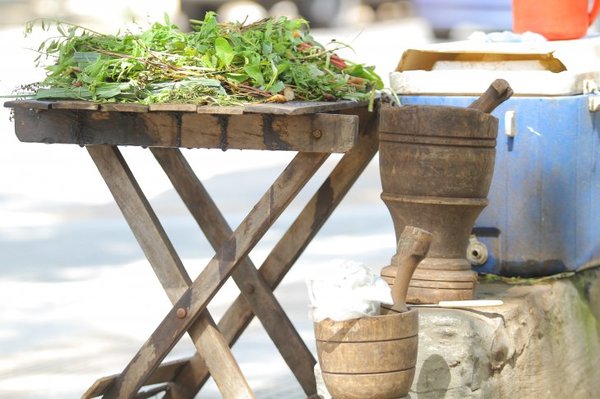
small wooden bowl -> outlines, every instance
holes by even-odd
[[[407,312],[383,314],[379,316],[367,317],[337,322],[329,319],[315,323],[315,331],[317,352],[325,384],[333,399],[396,399],[407,395],[414,379],[418,345],[418,313],[416,309],[412,309]],[[381,312],[387,312],[383,307]]]

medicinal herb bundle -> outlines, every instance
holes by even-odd
[[[186,103],[204,105],[227,105],[262,102],[364,100],[373,98],[375,91],[384,87],[381,78],[374,72],[374,68],[340,59],[334,52],[345,46],[334,42],[333,48],[327,48],[313,39],[306,21],[301,19],[271,18],[249,24],[235,23],[218,23],[215,13],[207,13],[203,21],[191,20],[192,32],[183,32],[166,18],[164,23],[155,23],[147,30],[137,33],[106,35],[75,25],[55,23],[60,36],[43,41],[38,49],[39,53],[38,62],[45,57],[55,58],[54,64],[46,66],[47,74],[45,80],[30,87],[34,99],[77,99],[103,102],[164,103]],[[49,29],[47,23],[42,22],[42,28]],[[28,24],[27,31],[31,31],[33,24]]]

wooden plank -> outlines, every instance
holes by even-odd
[[[314,375],[314,366],[316,362],[310,351],[296,330],[283,309],[249,258],[244,258],[232,273],[232,277],[287,363],[308,396],[316,393],[316,383]],[[166,173],[192,215],[205,234],[212,246],[217,250],[233,232],[214,202],[186,160],[178,149],[152,148],[152,152]],[[194,381],[190,377],[184,376],[182,381]]]
[[[172,303],[176,303],[187,290],[191,281],[181,261],[125,161],[116,147],[108,146],[87,146],[88,151],[109,188],[143,251]],[[243,398],[252,399],[254,396],[230,350],[228,344],[218,330],[207,309],[202,309],[198,320],[189,331],[191,337],[198,351],[202,356],[224,398],[233,399]],[[129,393],[133,397],[141,385],[136,390]]]
[[[377,113],[367,113],[366,109],[362,109],[360,113],[361,123],[361,137],[357,145],[350,151],[343,156],[328,178],[311,199],[260,267],[259,272],[272,291],[276,288],[309,243],[314,237],[375,155],[378,148],[377,124],[378,120]],[[218,323],[218,327],[230,345],[234,344],[250,323],[254,315],[252,309],[244,296],[240,295],[229,308]],[[195,381],[198,385],[195,391],[199,390],[203,382],[208,376],[208,370],[190,366],[197,363],[199,355],[195,355],[181,371],[176,380],[184,380]],[[174,399],[167,393],[165,399]]]
[[[160,367],[156,369],[154,373],[150,376],[146,382],[147,385],[152,385],[164,383],[169,383],[173,381],[183,367],[189,364],[191,358],[187,358],[163,363]],[[119,375],[113,375],[98,379],[82,396],[82,399],[89,399],[102,396],[107,389],[116,379]]]
[[[100,111],[107,112],[148,112],[148,106],[146,105],[131,103],[104,103],[100,105]]]
[[[196,112],[201,114],[224,115],[240,115],[244,113],[244,106],[198,106],[197,110]]]
[[[262,150],[280,150],[318,152],[346,152],[356,143],[358,132],[358,118],[352,115],[320,114],[293,116],[286,116],[249,114],[241,115],[222,116],[194,114],[184,114],[182,117],[181,146],[189,148],[251,149]]]
[[[357,102],[359,101],[345,101],[323,102],[303,102],[291,101],[293,102],[281,103],[272,103],[250,104],[244,105],[244,113],[251,113],[272,114],[283,115],[301,115],[322,112],[331,112],[368,106],[368,101]]]
[[[44,101],[24,99],[20,99],[18,100],[8,101],[4,103],[4,107],[9,108],[17,108],[38,109],[50,109],[53,102],[51,101]]]
[[[85,145],[101,144],[138,146],[237,149],[279,150],[319,152],[346,152],[355,144],[358,133],[358,118],[352,115],[320,114],[293,116],[261,115],[254,114],[242,115],[212,115],[192,113],[157,112],[142,113],[134,112],[110,112],[75,110],[42,110],[17,107],[15,111],[15,128],[17,136],[21,141],[28,142],[61,143]]]
[[[103,146],[86,146],[87,150],[121,210],[132,231],[170,299],[175,302],[192,282],[170,241],[127,164],[117,147],[101,145]]]
[[[193,104],[153,104],[149,107],[154,111],[181,111],[206,113],[215,114],[226,114],[253,113],[285,115],[303,115],[322,112],[332,112],[368,106],[368,102],[364,101],[304,102],[297,102],[294,101],[281,104],[273,103],[249,104],[238,106],[197,106]],[[26,107],[37,109],[48,109],[47,104],[59,103],[56,109],[84,109],[93,110],[97,109],[98,104],[88,101],[73,101],[69,100],[53,101],[27,100],[16,100],[12,101],[8,101],[3,105],[6,107],[25,106],[23,103],[27,102]],[[138,104],[121,104],[124,105],[140,105]]]
[[[57,101],[52,103],[51,108],[53,109],[76,110],[87,110],[94,111],[100,109],[100,104],[88,101],[78,101],[63,100]]]
[[[60,111],[52,112],[43,108],[33,108],[19,104],[19,106],[14,108],[15,133],[18,139],[23,142],[46,143],[50,144],[55,143],[66,143],[83,145],[85,141],[76,126],[76,117],[73,111]]]
[[[132,398],[137,391],[187,330],[191,328],[198,316],[206,307],[208,303],[241,260],[247,257],[248,253],[256,244],[300,190],[316,172],[329,155],[324,153],[299,153],[290,163],[229,238],[171,310],[138,352],[106,394],[104,398]],[[178,317],[179,309],[185,309],[185,317]]]
[[[378,151],[378,125],[379,119],[377,111],[370,113],[365,109],[348,111],[360,115],[361,125],[360,141],[352,150],[345,154],[287,231],[261,266],[260,270],[265,280],[272,288],[276,287],[307,245],[314,237]],[[281,268],[279,259],[289,257],[289,261],[285,268]]]
[[[181,121],[177,114],[159,112],[155,113],[109,112],[77,110],[37,110],[19,107],[15,109],[15,129],[17,137],[24,142],[60,143],[84,145],[104,144],[113,145],[158,146],[167,146],[174,147],[180,144],[179,136]]]
[[[160,103],[155,104],[149,104],[149,111],[153,112],[160,111],[167,112],[165,111],[180,112],[196,112],[198,106],[195,104],[178,104]]]

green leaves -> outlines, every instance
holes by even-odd
[[[73,55],[73,60],[81,66],[83,65],[81,64],[88,64],[96,62],[100,59],[100,53],[96,52],[82,52],[76,51]]]
[[[123,94],[131,93],[132,86],[127,83],[114,83],[110,84],[105,84],[93,91],[87,88],[81,87],[55,88],[39,88],[34,99],[75,99],[96,101],[99,100],[106,100],[111,99]]]
[[[202,21],[190,21],[194,32],[187,33],[180,31],[166,15],[163,23],[155,23],[148,29],[137,34],[107,35],[66,23],[42,21],[38,23],[46,30],[55,25],[58,35],[40,44],[38,51],[40,55],[55,59],[54,63],[46,67],[47,74],[38,91],[37,98],[73,98],[98,101],[135,102],[145,103],[160,102],[185,102],[201,104],[233,104],[264,101],[273,95],[292,92],[295,99],[302,101],[341,99],[367,100],[384,84],[372,67],[346,62],[333,54],[342,44],[336,43],[334,49],[328,49],[314,40],[310,34],[307,22],[301,19],[291,20],[284,18],[268,19],[245,25],[237,23],[218,23],[215,13],[209,12]],[[26,32],[31,32],[35,23],[26,25]],[[330,61],[334,59],[338,60],[336,66]]]
[[[275,94],[282,92],[285,88],[285,84],[281,81],[277,81],[269,87],[269,92],[274,95]]]
[[[265,81],[259,64],[252,64],[245,66],[243,69],[249,77],[251,79],[259,86],[260,86],[264,85]]]
[[[225,68],[229,67],[235,56],[233,49],[229,43],[226,38],[221,37],[215,38],[215,49],[217,57],[221,63],[220,67],[224,67]]]
[[[376,74],[373,67],[367,67],[363,65],[359,64],[352,64],[344,70],[348,75],[365,79],[368,81],[370,81],[375,89],[380,90],[384,88],[384,84],[380,76]]]

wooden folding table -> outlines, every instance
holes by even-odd
[[[121,374],[100,379],[84,394],[83,398],[143,398],[163,393],[166,398],[193,398],[211,375],[223,397],[230,399],[255,398],[230,349],[256,315],[308,396],[315,395],[314,358],[272,293],[377,152],[377,118],[375,112],[368,112],[366,104],[353,102],[270,104],[230,107],[160,104],[148,106],[133,104],[102,104],[72,101],[12,101],[4,105],[13,108],[17,137],[24,142],[75,144],[86,147],[173,305],[170,311]],[[236,229],[232,230],[181,152],[180,148],[238,149],[296,151],[296,155]],[[149,149],[165,172],[181,198],[215,250],[215,255],[197,277],[192,280],[119,150],[118,146],[140,146]],[[331,153],[344,153],[326,180],[318,189],[260,267],[256,267],[247,256],[304,185],[312,178]],[[242,291],[217,324],[206,307],[230,275]],[[197,352],[188,359],[162,363],[165,357],[185,333],[190,334]]]

